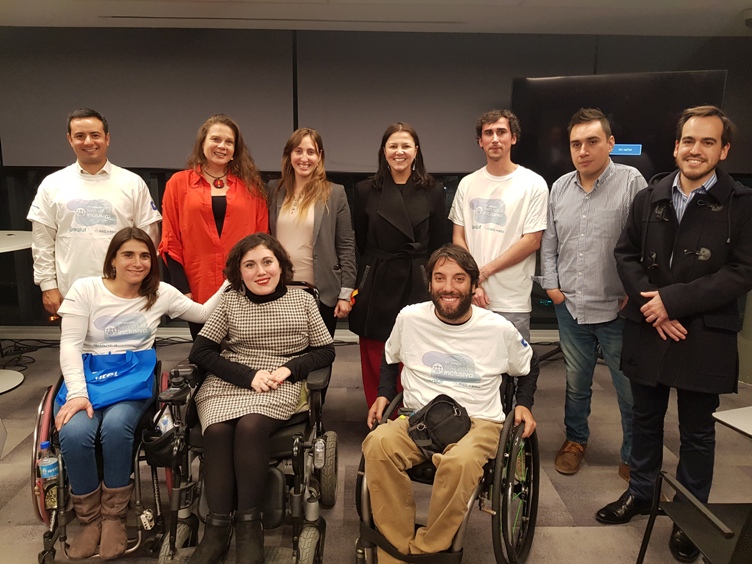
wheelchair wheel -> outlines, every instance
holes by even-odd
[[[38,555],[38,564],[54,564],[56,551],[55,549],[51,549],[42,551]]]
[[[320,551],[319,545],[321,540],[320,530],[314,526],[308,526],[303,528],[299,539],[297,564],[315,564],[321,562]]]
[[[159,564],[178,563],[186,563],[195,550],[197,531],[187,523],[180,521],[177,525],[175,548],[175,552],[171,554],[169,533],[164,536],[160,549],[158,560]]]
[[[38,474],[37,462],[39,455],[39,446],[41,442],[50,440],[51,430],[54,423],[53,412],[53,405],[55,396],[54,387],[50,386],[46,390],[39,404],[34,427],[31,458],[31,477],[30,481],[34,514],[46,525],[50,525],[50,514],[43,486],[43,481]]]
[[[533,540],[537,513],[539,474],[538,443],[537,434],[522,440],[523,426],[514,427],[512,422],[505,424],[496,460],[492,493],[492,506],[495,513],[492,519],[494,552],[498,564],[510,564],[523,563],[528,556]]]
[[[363,520],[362,509],[362,482],[364,475],[365,460],[363,455],[361,454],[356,480],[355,496],[356,500],[356,507],[358,515],[361,521]]]
[[[325,445],[325,461],[324,466],[319,470],[320,493],[320,502],[323,507],[329,508],[335,505],[337,494],[337,468],[338,464],[337,443],[337,434],[331,430],[324,433]]]

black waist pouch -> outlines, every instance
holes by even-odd
[[[430,460],[433,454],[442,453],[449,445],[457,442],[465,436],[471,427],[471,421],[466,409],[448,395],[440,394],[420,410],[414,413],[409,419],[408,434],[422,451],[426,458]]]

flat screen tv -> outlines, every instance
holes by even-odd
[[[614,161],[636,166],[648,180],[656,173],[675,169],[672,155],[675,137],[675,125],[682,110],[692,106],[710,104],[722,107],[727,73],[723,70],[699,71],[596,75],[537,78],[515,78],[513,84],[512,109],[521,121],[522,135],[513,153],[513,160],[543,175],[549,185],[564,173],[573,170],[568,144],[567,125],[572,115],[581,107],[597,107],[608,117],[621,155],[613,155]]]

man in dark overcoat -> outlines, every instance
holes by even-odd
[[[737,332],[742,328],[737,300],[752,290],[752,190],[737,182],[716,166],[728,156],[734,126],[721,110],[711,105],[686,109],[678,122],[674,156],[679,170],[654,181],[635,197],[626,226],[615,249],[618,271],[629,299],[622,313],[625,318],[621,367],[631,384],[634,399],[633,442],[630,464],[631,476],[628,490],[616,501],[597,511],[596,520],[613,525],[627,522],[635,515],[649,513],[655,482],[662,465],[664,419],[671,388],[676,390],[681,445],[676,478],[702,502],[707,502],[713,476],[715,437],[713,414],[719,404],[719,394],[737,392],[738,373]],[[675,527],[668,546],[678,561],[692,562],[700,553],[682,531]]]

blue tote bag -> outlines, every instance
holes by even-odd
[[[155,349],[151,348],[143,351],[128,351],[123,353],[100,355],[95,355],[88,353],[83,355],[83,362],[88,395],[93,408],[98,409],[126,400],[142,400],[152,397],[154,388],[154,370],[157,361]],[[56,398],[57,404],[62,405],[66,402],[67,394],[67,386],[63,383]]]

